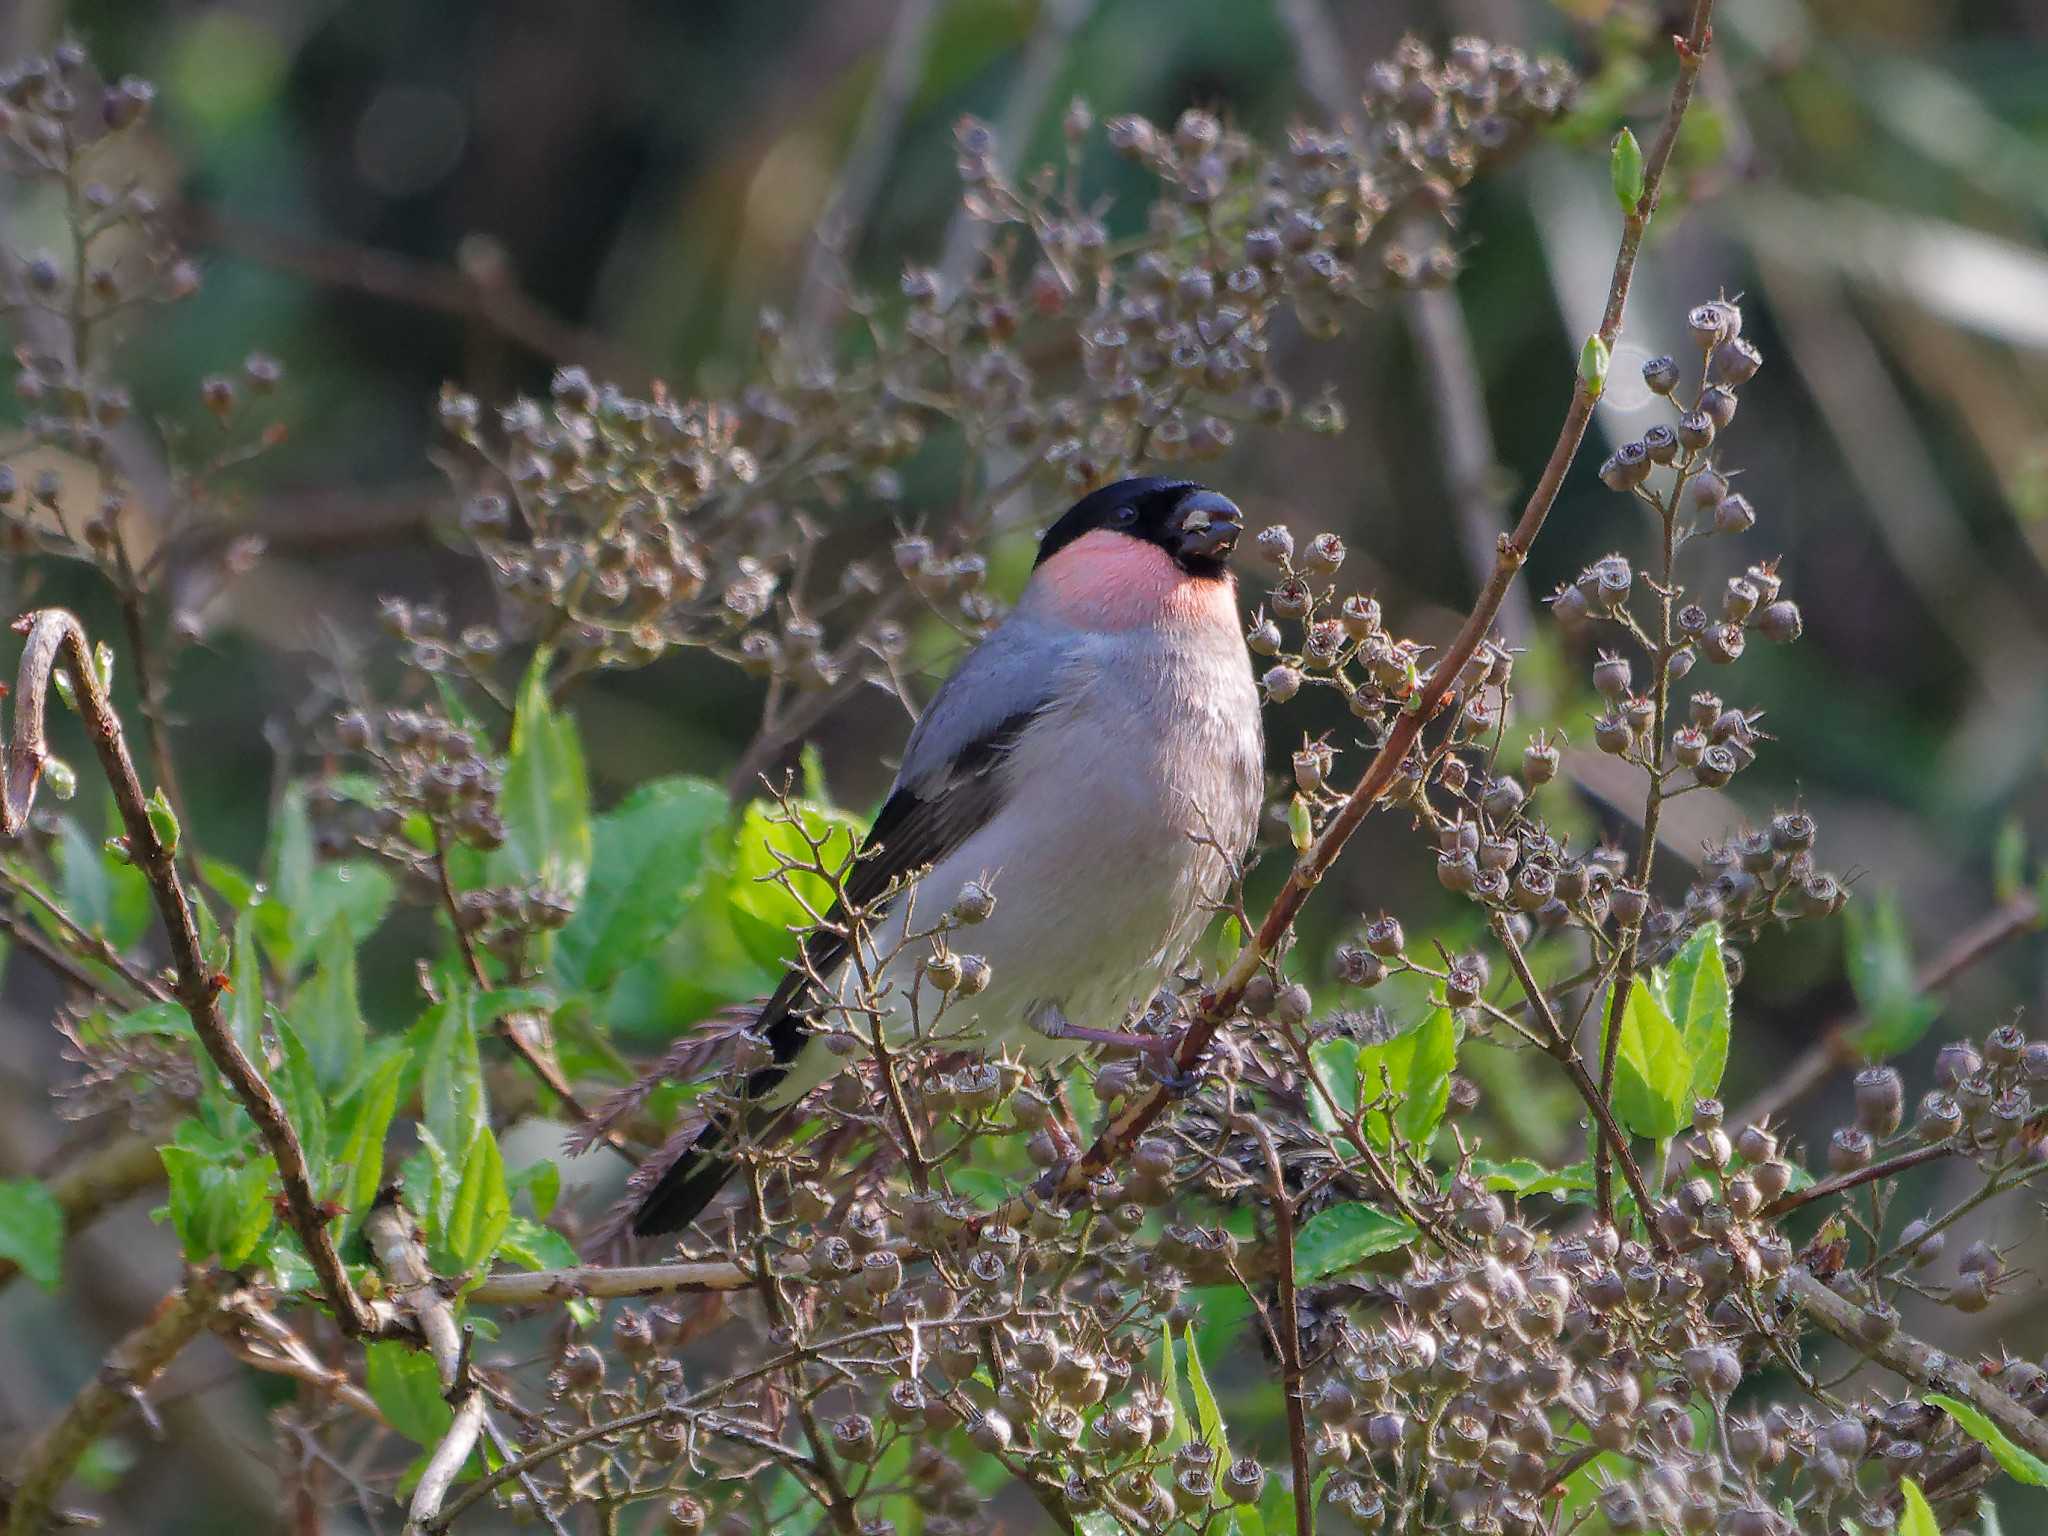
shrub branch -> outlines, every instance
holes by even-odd
[[[373,1312],[349,1282],[312,1183],[304,1149],[276,1094],[234,1037],[219,1009],[225,981],[204,956],[190,901],[178,877],[174,857],[152,821],[119,721],[100,681],[86,636],[76,617],[64,609],[44,609],[26,616],[15,625],[28,636],[17,679],[12,737],[6,748],[4,803],[0,803],[0,832],[14,836],[25,826],[48,753],[44,719],[50,676],[61,654],[69,659],[79,709],[116,801],[130,857],[146,879],[168,937],[176,980],[174,992],[207,1052],[255,1124],[278,1168],[289,1218],[341,1327],[352,1336],[372,1336],[379,1331]]]

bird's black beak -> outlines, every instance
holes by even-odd
[[[1244,518],[1240,509],[1226,497],[1208,489],[1196,489],[1188,493],[1178,504],[1173,514],[1174,554],[1179,560],[1221,563],[1228,560],[1244,527]]]

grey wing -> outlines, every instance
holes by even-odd
[[[931,700],[907,741],[893,792],[909,790],[923,798],[934,798],[942,785],[966,772],[970,775],[986,767],[980,744],[1002,732],[1006,723],[1026,721],[1056,700],[1069,683],[1078,650],[1076,636],[1054,634],[1030,618],[1014,615],[971,652]]]
[[[869,830],[859,860],[843,882],[846,898],[858,906],[872,902],[897,878],[939,861],[997,815],[1007,794],[1000,767],[1017,738],[1057,696],[1073,651],[1028,621],[1012,618],[972,652],[936,694],[911,734],[893,790]],[[811,976],[826,976],[847,955],[847,936],[834,930],[842,911],[836,904],[827,921],[804,941],[804,965],[791,969],[756,1025],[768,1037],[779,1063],[792,1059],[804,1040],[800,1018]]]

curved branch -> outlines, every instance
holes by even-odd
[[[218,1007],[225,980],[205,958],[190,901],[179,879],[172,854],[151,817],[117,714],[108,700],[83,629],[73,614],[53,607],[26,615],[14,627],[28,635],[16,683],[14,729],[5,751],[4,794],[0,794],[0,832],[13,836],[25,826],[48,754],[44,727],[50,676],[60,656],[68,657],[78,706],[120,812],[130,857],[145,877],[168,938],[175,974],[174,996],[187,1013],[204,1048],[254,1123],[278,1167],[288,1218],[343,1329],[354,1336],[370,1336],[380,1331],[372,1310],[350,1284],[313,1185],[304,1149],[276,1094],[234,1036]]]
[[[44,1529],[57,1494],[87,1450],[106,1433],[110,1425],[203,1329],[234,1283],[216,1270],[195,1273],[160,1302],[145,1322],[122,1338],[104,1358],[94,1375],[52,1425],[35,1438],[12,1470],[7,1529],[11,1536],[29,1536]]]
[[[1429,682],[1397,720],[1352,792],[1295,864],[1268,913],[1191,1020],[1173,1057],[1181,1076],[1195,1071],[1214,1037],[1234,1013],[1249,982],[1279,950],[1302,906],[1379,800],[1392,787],[1426,723],[1448,706],[1459,675],[1490,631],[1576,457],[1598,399],[1598,386],[1581,377],[1576,382],[1566,417],[1544,469],[1512,532],[1499,536],[1492,569],[1459,634],[1431,670]],[[1688,35],[1675,40],[1680,68],[1663,125],[1646,158],[1643,194],[1626,218],[1598,336],[1610,354],[1620,331],[1644,232],[1657,206],[1664,177],[1704,59],[1710,47],[1712,0],[1696,0]],[[1082,1157],[1047,1175],[1036,1188],[1038,1197],[1066,1202],[1084,1195],[1094,1176],[1114,1163],[1172,1103],[1173,1092],[1162,1084],[1118,1115]],[[1024,1201],[1012,1201],[1002,1214],[1005,1221],[1021,1217]]]

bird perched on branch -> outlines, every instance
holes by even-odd
[[[1195,939],[1254,835],[1262,796],[1262,718],[1228,559],[1244,526],[1241,511],[1223,495],[1188,481],[1144,477],[1112,484],[1081,499],[1044,534],[1030,581],[1014,610],[962,663],[930,703],[910,737],[892,790],[843,884],[846,899],[861,909],[919,870],[862,938],[887,1011],[885,1039],[909,1031],[909,997],[932,947],[915,939],[971,885],[994,904],[964,943],[988,965],[986,989],[951,1002],[944,1016],[948,1042],[1048,1063],[1110,1039]],[[746,1079],[740,1114],[708,1126],[647,1191],[632,1220],[640,1235],[678,1230],[703,1210],[732,1172],[731,1137],[759,1133],[838,1068],[819,1027],[841,1022],[861,985],[836,908],[758,1017],[753,1031],[773,1056]]]

